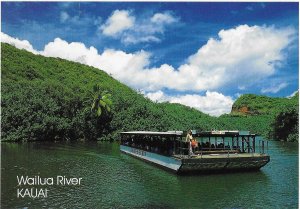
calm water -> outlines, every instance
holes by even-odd
[[[275,142],[269,142],[269,152],[272,161],[259,172],[194,176],[178,176],[165,171],[119,152],[119,147],[117,143],[85,143],[46,143],[2,144],[1,187],[1,208],[108,208],[265,208],[298,208],[298,144]],[[46,177],[55,177],[60,174],[69,177],[83,178],[81,186],[48,186],[48,197],[34,200],[29,198],[17,198],[17,175],[22,175]]]

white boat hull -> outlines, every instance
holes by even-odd
[[[120,145],[120,150],[125,153],[135,157],[141,159],[159,166],[177,173],[188,173],[197,172],[201,173],[218,172],[243,171],[253,170],[257,170],[264,166],[270,161],[270,157],[265,154],[251,154],[247,153],[233,154],[209,155],[197,156],[193,156],[191,159],[186,156],[164,156],[159,154],[146,151],[131,147]]]

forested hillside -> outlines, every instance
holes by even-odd
[[[10,45],[2,43],[1,53],[2,57],[1,63],[2,75],[1,89],[2,115],[2,140],[13,141],[44,140],[94,140],[99,139],[108,140],[117,139],[119,131],[132,130],[148,130],[159,131],[197,129],[206,130],[216,129],[247,130],[277,139],[274,134],[276,123],[275,119],[283,111],[275,111],[269,114],[268,108],[255,108],[249,103],[253,99],[242,97],[234,103],[233,113],[216,118],[203,113],[192,108],[177,104],[161,103],[155,103],[123,84],[119,82],[101,70],[77,63],[55,58],[51,58],[35,55],[29,52],[17,49]],[[104,112],[99,118],[90,112],[93,99],[90,94],[95,84],[99,84],[101,89],[110,93],[113,104],[110,112]],[[285,106],[297,111],[291,115],[298,115],[298,94],[294,98],[282,100]],[[238,110],[246,103],[251,111],[259,111],[254,114],[240,114]],[[287,114],[283,114],[281,118],[286,118]],[[280,106],[277,110],[283,110]],[[276,124],[281,128],[282,124]]]
[[[299,120],[299,91],[293,97],[289,98],[272,98],[264,96],[260,96],[251,94],[242,95],[233,105],[231,115],[235,115],[253,117],[258,117],[262,118],[264,117],[271,119],[266,123],[270,128],[264,135],[270,138],[278,140],[298,141],[299,136],[298,132],[299,128],[298,118]]]
[[[299,93],[296,93],[294,97],[288,98],[273,98],[265,96],[251,94],[247,94],[243,95],[234,102],[232,109],[232,114],[251,115],[275,114],[279,113],[283,110],[289,108],[294,108],[298,107],[298,97]]]

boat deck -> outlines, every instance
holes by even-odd
[[[235,153],[225,154],[221,153],[223,154],[207,154],[199,155],[201,154],[189,156],[187,155],[173,155],[174,158],[179,159],[210,159],[227,158],[245,158],[256,157],[260,157],[265,156],[265,154],[255,153]]]

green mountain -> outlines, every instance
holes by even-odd
[[[192,123],[194,128],[199,124],[198,119],[211,119],[208,115],[202,113],[194,109],[180,105],[164,103],[165,104],[156,104],[130,88],[114,79],[106,73],[98,69],[84,65],[56,58],[49,58],[33,54],[24,50],[20,50],[8,44],[2,44],[2,60],[1,64],[2,72],[2,140],[10,140],[14,141],[27,140],[49,140],[72,139],[83,139],[114,138],[116,133],[123,130],[155,130],[160,131],[174,129],[180,129],[187,130]],[[93,116],[89,110],[92,103],[92,98],[89,98],[89,93],[95,84],[99,84],[102,89],[109,91],[112,95],[113,106],[111,114],[105,114],[100,118]]]
[[[2,106],[2,140],[7,141],[52,140],[94,140],[99,139],[108,140],[117,139],[119,131],[138,130],[151,130],[156,131],[196,129],[207,130],[215,129],[248,130],[266,136],[272,135],[276,115],[265,114],[247,115],[233,113],[216,118],[203,113],[192,108],[177,104],[163,103],[156,103],[146,98],[141,94],[114,79],[105,72],[95,68],[62,59],[45,57],[33,54],[24,50],[20,50],[10,45],[1,43],[1,52],[2,56],[1,60],[2,78],[1,86],[2,92],[1,98]],[[97,83],[103,91],[111,92],[113,105],[111,112],[104,112],[99,118],[90,112],[93,99],[89,94]],[[245,99],[247,106],[252,109],[249,99]],[[235,104],[234,108],[237,108],[242,97]]]
[[[251,94],[246,94],[237,99],[233,105],[231,115],[247,116],[251,117],[256,116],[262,118],[270,118],[267,123],[269,130],[262,134],[268,137],[277,140],[298,141],[299,135],[299,91],[293,97],[287,98],[272,98],[264,96],[260,96]]]
[[[251,115],[275,114],[279,113],[283,110],[290,108],[297,108],[298,106],[299,95],[298,91],[293,97],[289,98],[273,98],[265,96],[251,94],[247,94],[243,95],[235,101],[235,102],[232,107],[232,114]]]

